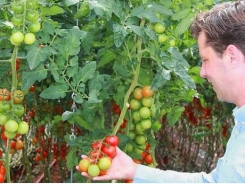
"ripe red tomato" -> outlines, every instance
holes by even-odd
[[[118,146],[120,141],[118,137],[116,135],[112,135],[110,136],[106,136],[104,142],[107,143],[112,146]]]
[[[10,93],[7,89],[3,88],[5,89],[0,89],[0,101],[9,101],[11,97]]]
[[[79,171],[82,172],[87,172],[88,170],[88,168],[91,164],[90,160],[86,158],[85,158],[81,160],[80,161],[78,165],[79,167]]]
[[[144,86],[142,89],[142,95],[147,98],[152,97],[154,94],[154,90],[151,89],[151,86]]]
[[[102,140],[98,140],[94,141],[91,145],[91,148],[94,149],[100,149],[101,150],[104,146],[104,144]]]
[[[101,151],[106,155],[112,158],[116,156],[116,147],[114,146],[108,145],[110,146],[105,146]]]
[[[148,164],[151,164],[153,162],[153,158],[152,158],[151,154],[147,154],[144,158],[144,162]]]
[[[0,173],[0,183],[4,183],[4,174]]]
[[[133,92],[133,97],[138,100],[141,100],[143,97],[142,93],[142,89],[140,88],[135,88]]]
[[[15,148],[16,144],[16,142],[12,140],[10,144],[10,148],[12,149]]]
[[[0,173],[4,175],[5,175],[6,171],[6,170],[5,166],[1,166],[0,169]]]

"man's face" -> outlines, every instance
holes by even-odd
[[[206,78],[211,85],[212,85],[213,89],[216,93],[219,100],[224,101],[229,101],[229,80],[229,76],[228,59],[229,59],[225,51],[221,59],[217,54],[211,46],[206,45],[206,36],[204,32],[201,32],[198,38],[198,44],[200,56],[202,60],[202,64],[200,73],[201,77]]]

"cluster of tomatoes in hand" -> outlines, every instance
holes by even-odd
[[[12,3],[11,4],[11,9],[13,13],[13,15],[11,19],[11,21],[14,26],[13,33],[10,38],[10,42],[14,45],[19,45],[24,41],[25,44],[33,44],[36,38],[34,33],[38,32],[41,28],[41,24],[38,19],[39,19],[40,15],[38,10],[37,10],[39,6],[38,1],[39,0],[25,0],[27,1],[19,0],[21,1],[16,1]]]
[[[104,139],[95,141],[91,144],[91,148],[92,148],[87,158],[85,158],[81,159],[78,165],[79,171],[82,172],[86,172],[92,177],[103,175],[105,175],[107,171],[111,166],[112,162],[112,160],[116,155],[116,148],[119,144],[119,138],[115,135],[109,135],[104,138]]]
[[[29,124],[21,119],[25,112],[25,109],[22,103],[24,98],[24,93],[20,90],[15,90],[11,95],[10,92],[6,89],[0,89],[0,124],[2,127],[2,138],[5,137],[11,139],[15,138],[17,134],[25,134],[28,132],[29,128]]]

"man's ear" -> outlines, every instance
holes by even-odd
[[[228,55],[229,58],[230,56],[231,62],[240,62],[242,61],[243,63],[244,59],[244,55],[243,53],[237,46],[233,45],[228,45],[226,50]]]

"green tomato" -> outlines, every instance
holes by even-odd
[[[140,122],[140,123],[143,129],[146,129],[144,130],[151,128],[152,123],[150,119],[145,119]]]
[[[31,23],[28,28],[31,33],[34,33],[38,32],[41,28],[41,26],[40,22],[36,21],[32,23]]]
[[[160,34],[164,32],[166,28],[164,24],[158,22],[154,25],[153,29],[156,33]]]
[[[126,146],[126,151],[128,152],[132,152],[133,150],[133,145],[131,143],[127,143]]]
[[[100,173],[100,169],[98,165],[96,164],[91,164],[88,168],[88,174],[92,177],[98,176]]]
[[[141,120],[141,117],[139,111],[134,111],[133,114],[133,118],[134,122],[137,122]]]
[[[7,112],[7,111],[10,111],[12,109],[11,103],[9,101],[3,101],[1,105],[2,106],[2,109],[0,110],[2,112]],[[1,110],[2,110],[2,111]]]
[[[146,107],[151,107],[153,105],[154,99],[152,97],[146,98],[144,97],[142,100],[142,104]]]
[[[140,101],[133,98],[130,102],[130,105],[131,109],[136,110],[138,110],[141,106],[141,102]]]
[[[26,3],[26,7],[29,9],[37,9],[39,7],[38,0],[27,0]]]
[[[35,20],[36,22],[39,17],[39,12],[36,10],[27,10],[26,15],[26,20],[34,22]]]
[[[140,107],[139,113],[141,117],[145,119],[150,117],[151,116],[151,112],[149,108],[147,107],[142,107],[141,109]]]
[[[4,125],[9,119],[9,116],[3,113],[0,113],[0,125]]]
[[[11,5],[11,9],[14,13],[18,14],[22,14],[24,11],[24,4],[21,2],[12,2]]]
[[[20,117],[24,115],[25,111],[25,109],[23,105],[15,105],[13,106],[14,114],[15,115],[18,117]]]
[[[98,163],[99,168],[104,171],[108,170],[111,166],[112,163],[111,158],[107,157],[104,157],[100,159]]]
[[[24,40],[25,44],[26,44],[30,45],[34,43],[36,38],[35,39],[35,35],[32,33],[27,33],[24,38]]]
[[[15,132],[10,132],[6,130],[4,132],[5,136],[9,139],[11,139],[15,138],[16,134]]]
[[[163,43],[167,41],[168,40],[168,36],[167,36],[164,34],[159,34],[158,37],[158,41],[159,43]]]
[[[170,46],[172,47],[176,46],[174,45],[176,44],[174,39],[173,39],[169,41]]]
[[[18,44],[19,44],[24,41],[24,34],[22,32],[18,31],[14,33],[13,33],[11,37],[12,37],[12,41]]]
[[[18,123],[14,120],[10,119],[5,123],[4,127],[5,125],[5,130],[12,133],[17,131],[18,127]]]
[[[135,139],[136,143],[140,145],[145,145],[146,143],[146,137],[142,134],[138,135],[137,135]]]
[[[128,135],[131,141],[132,140],[136,137],[136,136],[135,132],[131,130],[128,132]]]
[[[22,135],[27,133],[29,130],[29,126],[27,122],[23,121],[21,121],[20,123],[19,121],[17,132],[18,133]]]
[[[17,27],[22,25],[23,23],[23,16],[21,15],[15,15],[17,14],[13,15],[13,17],[11,19],[12,24],[15,26],[17,26]]]

